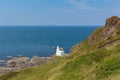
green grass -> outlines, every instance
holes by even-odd
[[[5,75],[4,74],[1,78],[0,76],[0,80],[8,80],[14,77],[15,75],[16,77],[19,72],[12,72],[10,73],[9,73]]]
[[[100,79],[107,77],[106,78],[111,75],[114,75],[118,73],[119,70],[120,72],[120,59],[116,58],[117,57],[114,57],[110,58],[104,61],[101,65],[97,71],[97,78],[101,78]]]
[[[89,45],[89,39],[84,40],[82,43],[76,45],[74,50],[72,54],[68,57],[59,57],[53,56],[53,58],[55,61],[50,63],[39,66],[34,67],[24,70],[16,72],[6,74],[0,77],[0,80],[111,80],[108,78],[114,79],[112,80],[119,80],[120,78],[119,76],[120,72],[120,43],[117,44],[117,43],[109,48],[100,48],[100,46],[104,46],[106,44],[113,42],[118,39],[119,39],[119,35],[113,37],[108,40],[104,41],[100,41],[102,40],[102,33],[101,33],[103,29],[96,29],[98,30],[94,31],[92,35],[94,35],[94,45],[92,46]],[[118,77],[118,79],[116,78],[117,77]]]
[[[44,64],[44,65],[31,68],[18,72],[10,73],[5,75],[1,77],[0,76],[0,80],[32,80],[86,80],[84,79],[90,80],[94,80],[107,78],[108,76],[116,74],[120,71],[120,59],[114,55],[119,55],[120,58],[119,51],[120,50],[115,48],[112,50],[108,50],[104,48],[101,49],[97,49],[90,52],[82,56],[76,56],[76,58],[67,58],[59,61],[47,64]],[[57,59],[61,59],[63,58],[59,58]],[[116,45],[119,46],[120,46],[120,45]],[[117,53],[114,53],[115,52]]]

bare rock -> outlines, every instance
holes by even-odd
[[[0,76],[11,71],[11,69],[9,68],[4,67],[0,67]]]
[[[46,63],[50,61],[51,59],[51,57],[42,57],[34,56],[31,60],[31,64],[34,65],[38,65]]]
[[[20,68],[26,68],[28,65],[28,61],[29,63],[30,58],[26,57],[21,57],[19,58],[14,58],[10,60],[7,61],[7,67],[10,68],[15,68],[13,67]]]
[[[15,57],[7,61],[6,66],[7,67],[0,67],[0,75],[2,75],[9,72],[12,72],[24,69],[34,66],[37,66],[48,62],[52,60],[51,57],[41,57],[35,56],[31,59],[28,57]],[[3,61],[2,60],[2,62],[3,62]]]
[[[104,26],[103,33],[103,40],[106,40],[113,36],[115,36],[117,33],[118,29],[120,29],[120,18],[116,16],[113,16],[109,18],[106,20],[105,28]]]
[[[116,16],[113,16],[109,18],[106,20],[105,28],[106,27],[119,26],[120,26],[120,18]]]
[[[99,42],[103,42],[103,41],[111,39],[112,37],[116,36],[117,34],[120,34],[120,18],[116,16],[113,16],[109,18],[106,20],[106,23],[105,26],[102,27],[103,27],[94,31],[93,34],[88,38],[89,39],[88,43],[90,46],[94,46],[97,42],[96,41],[97,39],[99,39]],[[96,36],[96,33],[98,36]],[[98,32],[97,30],[99,30]],[[99,31],[100,31],[100,32]]]

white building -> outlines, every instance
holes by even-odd
[[[56,56],[62,56],[66,53],[64,53],[64,49],[59,47],[60,46],[57,46],[56,51]]]

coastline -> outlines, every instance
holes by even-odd
[[[5,61],[6,60],[0,60],[1,65],[3,63],[6,65],[4,66],[0,66],[0,76],[1,76],[7,73],[21,70],[35,66],[36,66],[47,63],[53,61],[52,57],[45,57],[33,56],[32,58],[26,57],[21,57],[23,56],[19,57],[13,57],[11,56],[9,60]]]

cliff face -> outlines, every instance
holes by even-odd
[[[56,62],[49,63],[41,66],[35,67],[21,71],[8,74],[4,75],[5,76],[0,77],[0,80],[22,80],[120,80],[120,18],[114,16],[109,18],[108,18],[104,27],[96,29],[89,37],[79,44],[75,45],[72,49],[71,51],[71,55],[68,57],[55,57]]]
[[[97,44],[97,47],[101,47],[106,45],[108,43],[113,42],[120,39],[119,37],[120,35],[119,36],[120,32],[120,18],[117,17],[117,16],[113,16],[109,18],[106,20],[106,22],[105,26],[99,29],[95,30],[91,36],[90,35],[88,42],[90,43],[87,43],[91,46],[96,46]]]
[[[105,26],[103,30],[103,37],[104,35],[103,39],[106,40],[110,38],[111,37],[115,36],[117,33],[117,32],[120,28],[120,18],[116,17],[118,16],[114,16],[109,18],[106,20],[106,22]]]
[[[109,18],[106,20],[106,23],[104,27],[103,26],[103,31],[101,33],[102,35],[100,40],[103,40],[101,41],[106,40],[107,40],[112,37],[117,35],[117,33],[120,29],[120,18],[117,17],[117,16],[113,16]],[[90,40],[94,40],[94,36],[93,34],[90,38]]]
[[[88,80],[110,80],[108,79],[115,80],[119,80],[120,78],[119,79],[120,63],[120,45],[120,18],[116,16],[113,16],[109,18],[106,21],[105,25],[101,28],[96,29],[88,38],[81,43],[76,45],[72,48],[71,55],[73,56],[74,60],[74,65],[78,67],[76,68],[79,68],[78,65],[81,66],[85,66],[81,68],[83,69],[81,70],[85,71],[83,70],[88,70],[88,72],[87,73],[83,72],[79,72],[81,73],[79,74],[85,74],[80,76],[85,77],[79,79]],[[87,69],[88,68],[90,69]]]
[[[101,28],[96,29],[88,38],[81,43],[74,46],[71,50],[71,52],[72,54],[77,52],[81,53],[81,51],[89,51],[94,49],[103,47],[108,44],[111,44],[115,41],[120,40],[120,18],[116,16],[111,16],[113,17],[108,18],[106,21],[105,25]]]
[[[115,26],[116,27],[120,26],[120,18],[116,16],[111,16],[113,17],[108,18],[106,21],[105,27],[111,27]]]

